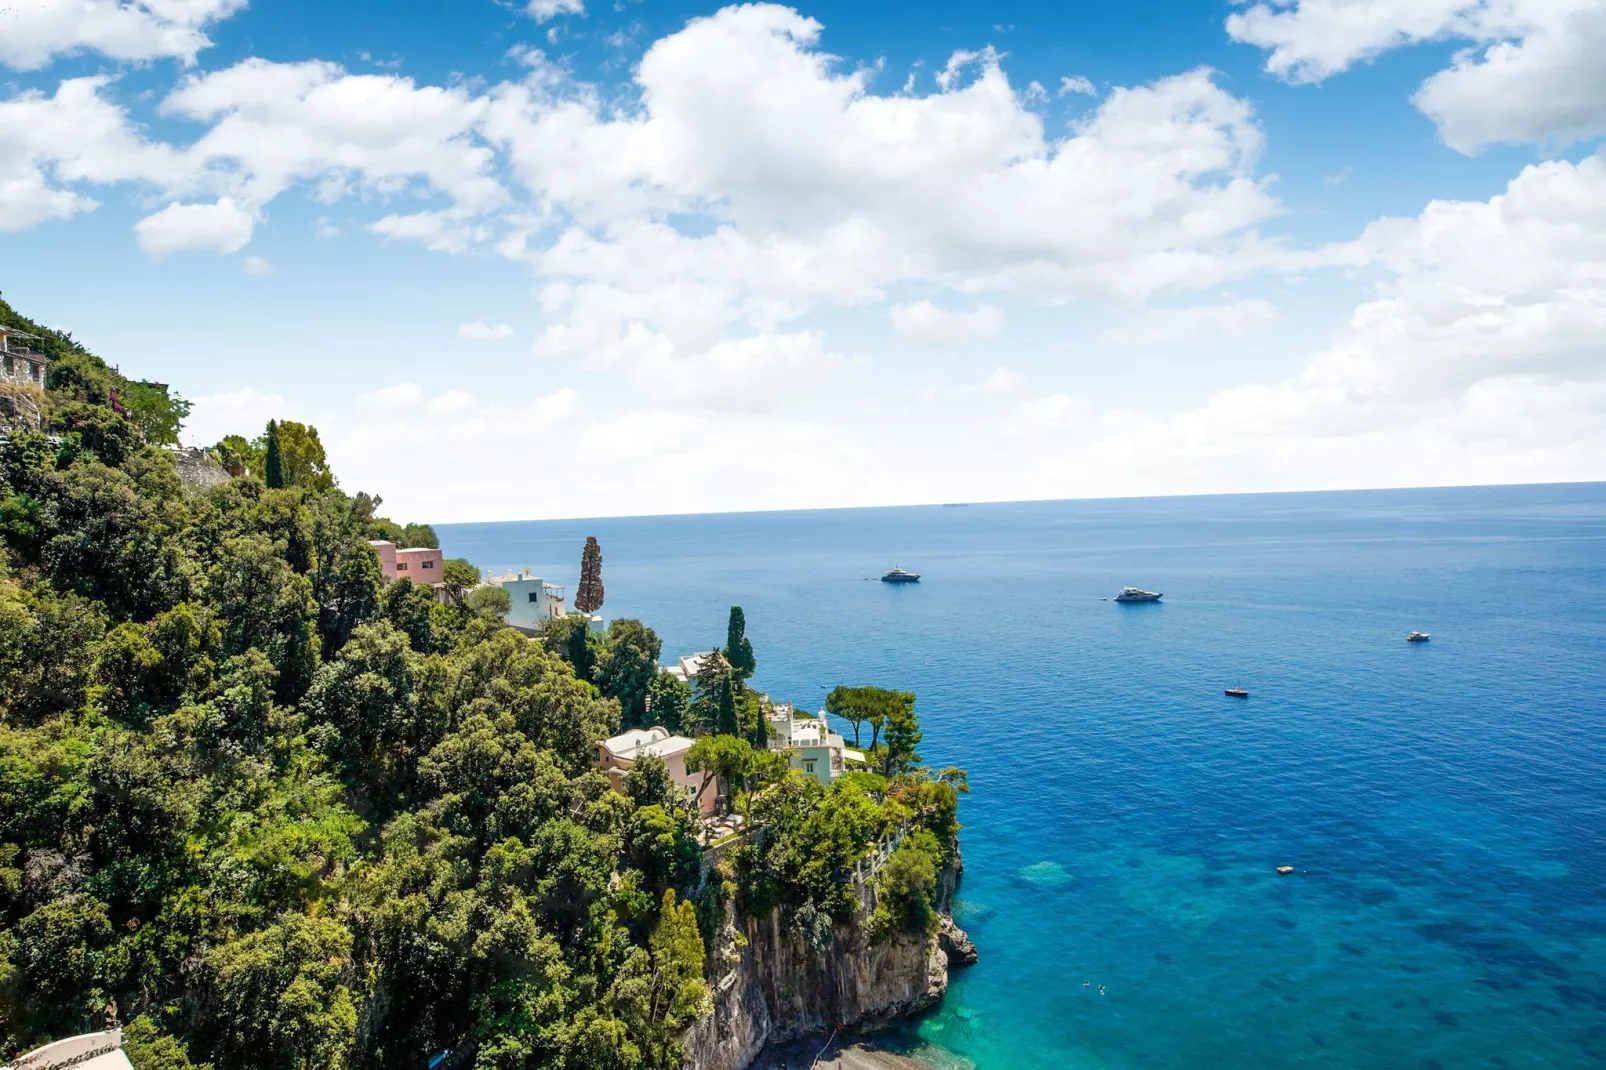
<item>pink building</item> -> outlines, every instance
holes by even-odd
[[[652,756],[663,760],[671,779],[683,788],[687,798],[699,813],[706,816],[714,814],[718,796],[716,778],[709,772],[689,773],[686,768],[685,753],[694,745],[695,740],[671,734],[662,726],[628,731],[599,743],[598,768],[607,774],[614,789],[622,793],[624,776],[639,757]]]
[[[399,548],[387,540],[371,540],[370,544],[378,555],[385,583],[406,577],[418,586],[429,586],[435,589],[438,597],[444,597],[443,564],[443,554],[439,548]]]

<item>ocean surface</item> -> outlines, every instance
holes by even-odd
[[[729,605],[744,606],[763,691],[814,708],[834,684],[871,683],[918,692],[926,763],[967,767],[960,920],[980,946],[981,963],[956,975],[944,1006],[904,1031],[933,1064],[998,1068],[1258,1067],[1606,1067],[1606,484],[1096,501],[437,526],[447,553],[489,568],[527,565],[573,592],[584,535],[602,542],[607,617],[641,617],[665,639],[665,657],[722,643]],[[1160,605],[1124,605],[1104,600],[1129,583],[1165,593]],[[923,574],[918,586],[891,586],[871,579],[895,564]],[[1431,643],[1407,644],[1411,629],[1432,632]],[[1224,697],[1225,686],[1249,688],[1248,701]]]

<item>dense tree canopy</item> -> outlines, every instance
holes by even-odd
[[[447,602],[405,580],[385,584],[369,539],[436,545],[434,531],[377,518],[378,499],[339,490],[314,428],[280,420],[255,441],[232,435],[218,446],[236,478],[204,490],[184,485],[164,449],[187,408],[168,391],[141,392],[63,335],[50,334],[49,433],[16,433],[0,444],[0,1058],[92,1027],[109,1000],[121,1010],[136,1070],[413,1070],[445,1050],[479,1070],[678,1067],[681,1031],[707,1008],[708,910],[724,910],[720,881],[705,885],[697,817],[661,762],[640,761],[616,793],[595,766],[596,744],[626,724],[655,723],[702,735],[693,762],[720,772],[728,796],[767,828],[725,864],[744,910],[787,909],[795,929],[817,944],[856,915],[855,865],[872,843],[916,823],[932,835],[906,839],[885,883],[883,930],[929,925],[932,868],[951,850],[961,773],[920,770],[912,695],[903,722],[888,713],[882,776],[852,774],[830,789],[786,769],[786,758],[749,743],[763,721],[741,671],[719,657],[696,693],[658,668],[659,638],[639,621],[619,620],[602,636],[570,616],[533,641],[500,623],[508,603],[470,592],[472,565],[450,562]],[[167,414],[113,409],[118,390]]]

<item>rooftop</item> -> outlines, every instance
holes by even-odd
[[[630,730],[605,740],[601,744],[614,758],[632,762],[641,757],[655,757],[664,758],[690,749],[696,742],[689,738],[672,734],[665,728],[656,726],[649,728]]]

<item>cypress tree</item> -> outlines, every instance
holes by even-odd
[[[744,678],[750,678],[756,669],[756,659],[750,642],[745,636],[745,615],[741,606],[732,606],[729,616],[725,654],[732,667]]]
[[[737,701],[738,689],[743,686],[739,674],[733,670],[728,670],[721,674],[718,684],[718,698],[716,732],[723,735],[740,736],[740,727],[737,710]]]
[[[264,477],[266,486],[271,489],[280,489],[285,486],[282,467],[281,449],[276,421],[270,420],[266,433],[267,438]]]
[[[594,536],[588,536],[582,554],[579,584],[577,588],[574,602],[575,608],[589,615],[602,607],[604,599],[604,588],[601,575],[602,559],[598,542]]]

